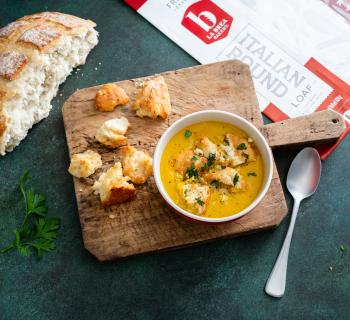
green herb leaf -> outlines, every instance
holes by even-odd
[[[216,154],[214,153],[209,153],[208,160],[202,167],[201,170],[204,171],[209,168],[213,165],[216,158]]]
[[[16,248],[21,255],[25,256],[29,256],[32,249],[40,260],[43,256],[44,252],[48,252],[55,249],[55,244],[54,242],[57,236],[58,229],[60,228],[60,220],[56,218],[46,218],[47,211],[46,198],[43,194],[36,193],[33,188],[26,189],[26,184],[29,177],[29,173],[27,170],[20,180],[20,184],[19,188],[25,203],[25,208],[24,217],[21,226],[14,230],[15,239],[12,243],[0,251],[0,253],[4,253]]]
[[[191,137],[192,133],[190,130],[186,130],[184,133],[184,137],[187,139]]]
[[[233,183],[235,187],[239,181],[239,175],[236,173],[233,179]]]
[[[245,143],[242,143],[237,146],[237,150],[246,150],[247,148]]]
[[[258,175],[254,172],[250,172],[249,171],[248,176],[252,176],[256,177]]]
[[[198,178],[199,174],[198,176],[198,171],[199,170],[195,169],[193,162],[191,166],[191,167],[187,169],[186,174],[187,177],[190,178],[195,177],[193,178]]]
[[[210,185],[215,188],[218,189],[220,185],[220,182],[218,180],[215,180],[211,181]]]
[[[199,159],[195,156],[194,155],[191,159],[191,161],[197,161]]]
[[[214,153],[209,153],[208,160],[209,162],[213,163],[214,162],[216,158],[216,154]]]
[[[342,245],[341,244],[340,249],[342,253],[346,253],[348,249],[349,248],[345,245]]]
[[[198,203],[201,207],[202,206],[204,205],[204,201],[200,200],[202,199],[196,198],[197,205]]]
[[[221,169],[225,169],[226,167],[227,166],[221,165]]]

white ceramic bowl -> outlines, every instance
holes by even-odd
[[[265,138],[255,126],[243,118],[232,113],[215,110],[207,110],[205,111],[195,112],[178,120],[167,129],[161,137],[155,149],[153,166],[154,172],[154,176],[157,187],[162,196],[169,205],[177,212],[184,216],[193,220],[212,224],[228,222],[240,218],[249,212],[259,204],[268,190],[272,179],[273,163],[272,152]],[[196,215],[179,207],[172,200],[168,195],[162,183],[160,172],[160,163],[163,152],[170,139],[178,132],[190,125],[206,121],[216,121],[231,124],[241,129],[249,135],[254,141],[256,146],[259,150],[263,160],[265,173],[263,183],[260,191],[255,200],[248,207],[241,211],[230,216],[219,218],[212,218]]]

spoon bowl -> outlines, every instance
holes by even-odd
[[[321,163],[320,159],[319,154],[314,148],[304,148],[296,157],[293,161],[288,172],[287,181],[287,187],[290,193],[295,197],[299,197],[302,199],[306,198],[312,195],[316,190],[318,186],[320,180],[321,172]]]

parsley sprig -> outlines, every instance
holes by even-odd
[[[20,180],[19,188],[25,203],[24,217],[21,225],[17,228],[14,231],[15,238],[8,246],[0,250],[0,253],[5,253],[13,249],[17,249],[19,253],[25,256],[29,256],[31,251],[35,252],[38,259],[42,258],[44,253],[52,251],[55,249],[55,241],[59,227],[60,229],[60,220],[57,218],[46,218],[47,213],[46,198],[43,194],[37,193],[31,187],[27,189],[26,186],[29,176],[29,171],[26,171]]]

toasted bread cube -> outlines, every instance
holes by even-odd
[[[196,145],[203,153],[206,158],[209,158],[210,154],[212,154],[216,155],[217,151],[217,147],[215,143],[214,143],[207,137],[202,137]]]
[[[97,169],[102,167],[102,162],[101,157],[98,153],[91,150],[86,150],[85,152],[81,153],[74,154],[72,157],[68,171],[72,175],[79,178],[85,178],[93,174]]]
[[[239,156],[245,158],[247,163],[248,162],[256,161],[257,153],[253,146],[252,145],[247,139],[236,136],[230,135],[229,139],[231,140],[233,145]]]
[[[204,214],[206,210],[209,199],[210,193],[210,189],[207,185],[203,185],[195,183],[190,183],[182,182],[184,183],[179,183],[178,188],[180,195],[184,200],[186,204],[188,210],[194,213],[200,214]]]
[[[122,152],[122,156],[123,174],[130,177],[131,181],[136,184],[141,184],[145,183],[149,176],[151,176],[153,172],[153,163],[152,159],[149,155],[142,151],[136,149],[132,146],[121,147]]]
[[[247,157],[245,156],[235,148],[236,137],[233,135],[228,133],[225,137],[224,142],[220,147],[217,158],[219,163],[224,165],[227,166],[232,166],[234,167],[243,164],[247,161]]]
[[[136,115],[140,117],[149,117],[155,120],[158,116],[166,119],[170,115],[171,111],[171,106],[170,99],[167,86],[162,75],[148,81],[144,82],[142,88],[138,94],[135,102],[132,107],[133,110],[136,110]]]
[[[175,170],[182,175],[185,175],[188,169],[192,168],[192,167],[197,170],[199,170],[204,166],[207,161],[205,157],[197,155],[190,149],[185,149],[180,152],[180,153],[177,158],[175,164]]]
[[[112,111],[118,106],[127,104],[129,102],[129,98],[123,89],[117,85],[112,83],[108,83],[110,84],[105,84],[101,89],[97,91],[95,101],[95,105],[98,110],[103,111]]]
[[[123,176],[121,163],[117,161],[114,166],[109,169],[105,172],[101,174],[99,178],[94,184],[92,188],[95,194],[100,196],[100,199],[103,206],[107,206],[120,203],[126,202],[132,200],[136,194],[136,190],[133,184],[128,182],[130,178],[126,176]]]
[[[247,185],[242,176],[242,175],[239,174],[238,170],[228,167],[226,167],[226,168],[213,173],[209,173],[205,175],[205,178],[208,182],[217,181],[222,184],[229,187],[231,192],[243,191],[246,190]]]
[[[97,141],[109,148],[116,148],[122,145],[125,145],[127,139],[124,135],[129,127],[129,123],[126,117],[117,118],[108,120],[97,130],[95,137]]]

